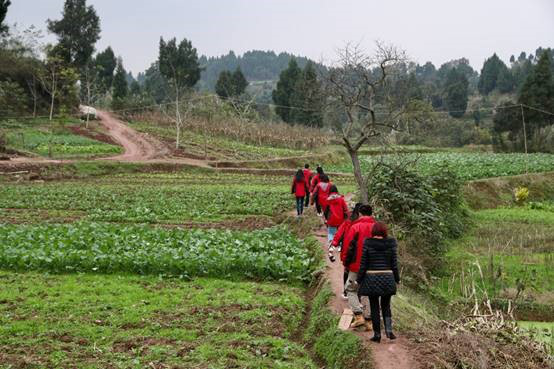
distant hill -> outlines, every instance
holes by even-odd
[[[262,81],[274,81],[278,79],[280,72],[286,68],[291,58],[296,58],[299,66],[303,68],[309,60],[308,58],[287,53],[281,53],[277,54],[273,51],[252,50],[244,53],[242,56],[238,56],[232,51],[225,55],[218,57],[212,57],[200,56],[199,61],[200,65],[205,69],[202,73],[198,86],[202,90],[213,91],[220,73],[225,70],[235,70],[239,65],[243,73],[249,82]]]

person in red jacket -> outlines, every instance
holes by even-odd
[[[339,226],[347,219],[348,219],[349,213],[348,207],[343,196],[338,193],[338,189],[335,185],[331,185],[330,188],[329,193],[324,210],[324,215],[326,222],[328,233],[328,238],[329,258],[332,262],[336,261],[333,254],[334,250],[332,242]]]
[[[313,172],[310,170],[310,166],[309,164],[305,164],[303,171],[304,177],[307,184],[310,185],[313,176]],[[308,191],[305,198],[305,202],[304,207],[309,207],[310,192]]]
[[[323,169],[322,167],[318,165],[316,169],[316,173],[312,178],[310,183],[311,203],[316,205],[316,210],[319,216],[321,213],[321,208],[319,204],[314,197],[314,195],[317,185],[321,182],[321,176],[325,175],[324,174]]]
[[[303,170],[299,169],[296,174],[293,180],[292,184],[291,193],[295,195],[296,201],[297,217],[302,216],[304,208],[304,199],[308,191],[308,186],[304,176]]]
[[[349,304],[354,314],[354,320],[350,327],[356,327],[365,325],[365,320],[363,316],[363,307],[359,300],[357,278],[360,267],[363,245],[366,238],[370,238],[372,234],[372,227],[376,221],[372,216],[372,208],[368,205],[362,205],[360,208],[360,217],[350,228],[347,236],[350,241],[348,244],[348,248],[344,262],[345,267],[349,270],[348,277],[345,286],[345,290],[347,294]]]
[[[356,222],[359,217],[359,209],[362,204],[360,203],[356,203],[351,213],[350,217],[343,222],[338,229],[333,239],[332,244],[333,247],[337,248],[340,254],[340,259],[344,266],[346,256],[346,252],[349,248],[344,246],[349,244],[351,240],[347,238],[348,232],[352,225],[356,223]],[[345,265],[343,276],[343,286],[345,285],[348,278],[348,269]],[[345,289],[343,292],[343,299],[347,300],[347,294]]]
[[[328,176],[325,174],[320,175],[320,182],[316,186],[312,198],[313,203],[315,200],[318,215],[322,216],[322,212],[325,208],[327,204],[327,199],[329,195],[332,184],[329,180]]]

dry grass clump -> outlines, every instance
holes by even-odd
[[[548,352],[546,345],[537,342],[525,335],[517,326],[511,315],[511,308],[505,313],[491,308],[490,301],[485,301],[482,305],[476,304],[471,313],[453,322],[442,321],[438,327],[422,335],[422,341],[418,348],[418,354],[426,360],[421,360],[421,368],[426,369],[446,368],[451,369],[465,368],[480,369],[543,369],[554,368],[553,358]]]

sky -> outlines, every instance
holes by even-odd
[[[232,50],[239,55],[251,49],[282,51],[305,56],[330,65],[335,59],[337,50],[349,42],[358,43],[370,53],[376,40],[382,40],[404,49],[415,62],[432,61],[437,67],[444,62],[466,56],[474,68],[480,70],[485,59],[495,52],[506,62],[512,54],[519,55],[520,51],[533,52],[538,46],[554,47],[554,0],[380,0],[90,0],[86,3],[94,6],[101,20],[101,38],[96,46],[99,51],[111,45],[117,55],[122,56],[127,69],[137,73],[145,70],[157,58],[159,37],[191,40],[200,55],[219,56]],[[46,19],[60,19],[64,0],[13,0],[6,21],[10,24],[17,23],[19,29],[33,25],[46,31]],[[44,37],[46,41],[55,40],[51,35]]]

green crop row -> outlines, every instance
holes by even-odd
[[[35,129],[23,129],[9,132],[7,136],[8,145],[15,148],[36,153],[43,156],[51,155],[55,157],[83,156],[111,154],[116,154],[122,151],[120,147],[104,143],[82,136],[80,136],[65,132],[48,132]]]
[[[0,208],[19,209],[71,210],[84,212],[87,220],[97,221],[154,223],[178,223],[186,221],[204,222],[238,218],[257,215],[270,216],[292,207],[289,186],[235,185],[170,185],[141,183],[112,185],[77,182],[67,182],[62,184],[5,185],[0,188]]]
[[[459,175],[460,178],[467,180],[523,174],[527,172],[539,172],[554,171],[554,155],[548,154],[540,154],[536,153],[527,155],[519,153],[502,154],[490,153],[445,153],[409,154],[404,154],[400,156],[385,156],[385,160],[393,160],[398,159],[407,162],[412,162],[414,169],[425,174],[435,171],[441,167],[447,167]],[[374,156],[365,156],[361,158],[362,169],[367,172],[374,163],[382,158]],[[345,172],[352,172],[352,165],[349,161],[326,169],[330,171]]]
[[[152,274],[190,278],[198,276],[237,279],[308,281],[318,261],[314,254],[289,232],[279,227],[251,232],[204,230],[163,229],[141,226],[123,226],[109,224],[84,222],[67,225],[0,225],[0,268],[20,271],[29,270],[41,270],[59,273],[78,272]]]

